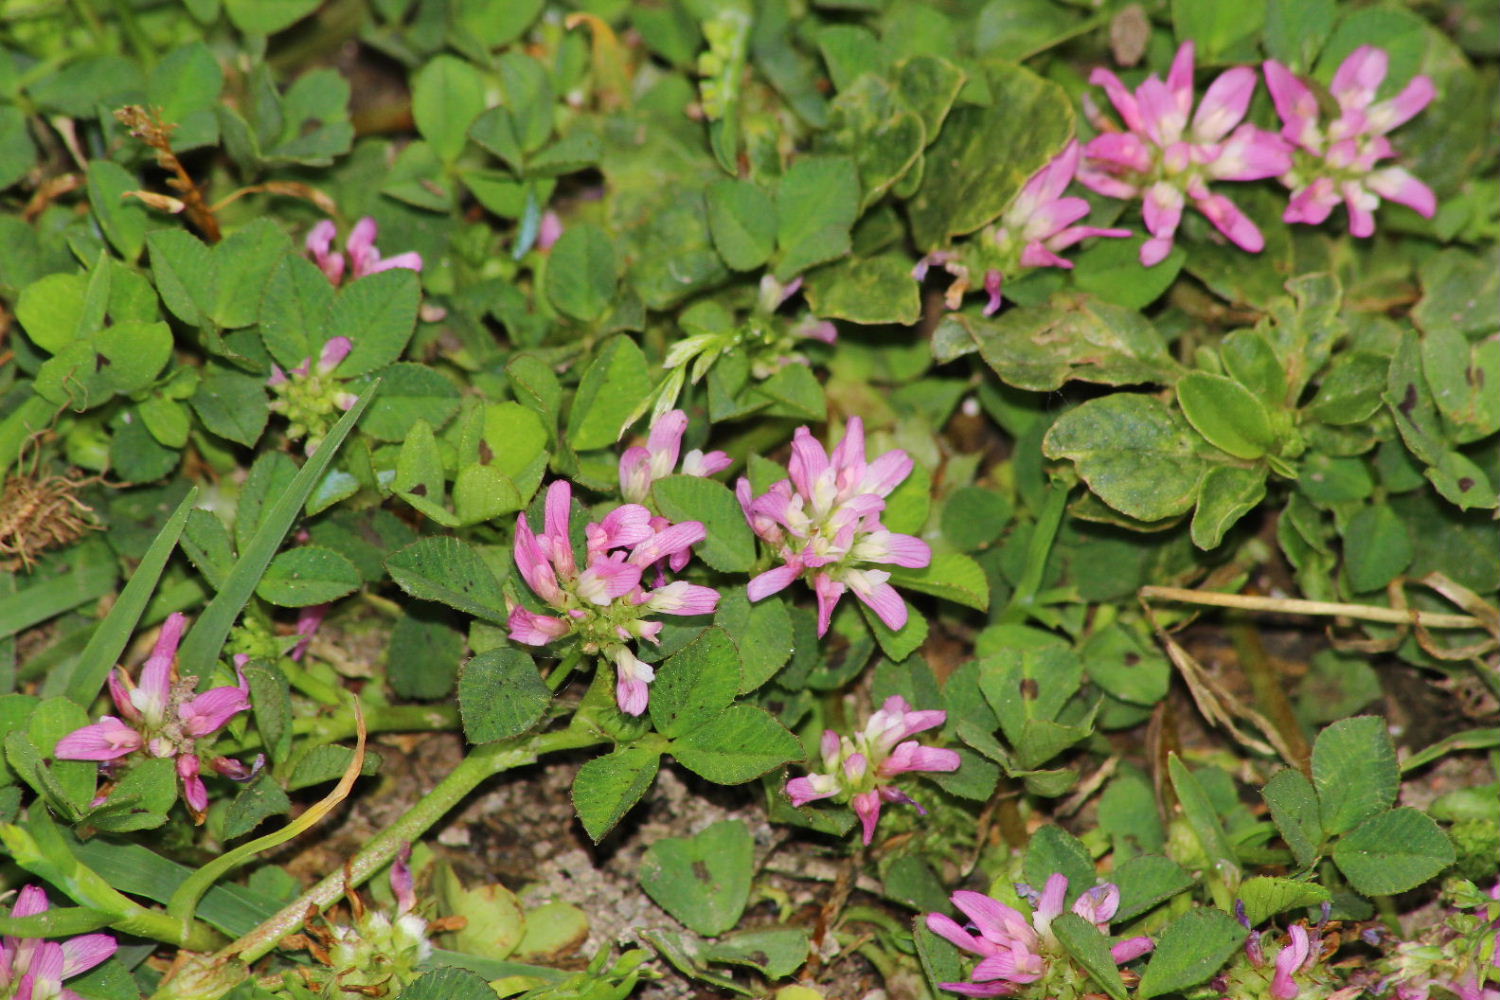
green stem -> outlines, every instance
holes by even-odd
[[[459,728],[460,720],[457,706],[449,704],[427,705],[368,706],[364,708],[367,733],[441,731]],[[292,733],[310,745],[320,745],[351,738],[357,734],[356,722],[350,713],[342,712],[335,716],[304,717],[293,720]],[[247,734],[244,740],[222,747],[221,753],[235,755],[264,746],[259,734]]]
[[[542,754],[606,742],[604,737],[572,728],[538,735],[522,741],[500,741],[479,746],[445,778],[404,815],[374,839],[337,872],[329,875],[272,917],[218,953],[215,960],[226,961],[234,956],[248,965],[270,952],[282,939],[300,928],[310,908],[326,909],[389,863],[404,845],[418,840],[423,834],[485,780],[508,769],[532,763]]]
[[[1042,583],[1047,562],[1065,512],[1070,489],[1055,483],[1050,486],[1044,505],[1038,513],[1028,545],[1026,569],[1009,602],[998,618],[1001,623],[1015,624],[1022,622],[1030,616]]]
[[[337,707],[344,704],[339,687],[317,677],[298,663],[288,658],[283,658],[279,665],[291,686],[321,704],[330,707]]]
[[[583,654],[579,648],[575,647],[566,654],[564,658],[546,677],[546,683],[550,690],[555,692],[559,689],[581,662]]]

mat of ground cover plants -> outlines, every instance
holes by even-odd
[[[1028,998],[1032,1000],[1500,1000],[1500,8],[1487,0],[184,0],[8,0],[0,25],[0,1000],[491,1000]]]

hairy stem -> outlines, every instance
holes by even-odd
[[[236,957],[248,965],[270,952],[283,938],[299,929],[311,909],[324,910],[389,863],[404,845],[415,841],[485,780],[501,772],[534,762],[543,753],[601,743],[605,738],[587,731],[567,729],[516,741],[500,741],[475,748],[466,759],[403,816],[375,838],[339,871],[329,875],[272,917],[216,954],[215,959],[222,962]]]
[[[381,705],[364,707],[366,727],[368,733],[445,731],[459,728],[460,720],[457,706],[450,704],[427,705]],[[337,715],[294,719],[292,726],[294,736],[313,745],[326,744],[353,737],[357,730],[353,717],[345,712]],[[264,746],[261,736],[248,732],[243,740],[223,747],[219,752],[231,756]]]

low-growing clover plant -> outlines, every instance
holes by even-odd
[[[784,1000],[863,995],[1153,998],[1490,997],[1499,987],[1500,784],[1495,781],[1500,650],[1500,211],[1493,4],[970,2],[486,0],[13,2],[0,21],[0,894],[0,998],[622,1000],[658,977]],[[497,839],[538,860],[493,871]]]

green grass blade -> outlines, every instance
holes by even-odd
[[[18,673],[19,680],[26,681],[42,678],[42,685],[37,693],[44,698],[65,696],[85,649],[103,625],[102,619],[66,631],[51,645],[22,664]],[[208,596],[204,586],[197,578],[170,579],[160,584],[137,623],[137,628],[154,626],[161,623],[172,612],[189,610],[202,605]]]
[[[192,487],[184,497],[152,543],[111,609],[95,631],[80,656],[64,692],[66,697],[85,707],[91,704],[103,685],[112,667],[118,662],[138,624],[181,534],[198,493],[197,487]]]
[[[179,649],[180,674],[207,678],[230,631],[313,490],[323,477],[338,450],[379,389],[378,380],[338,422],[294,478],[286,492],[276,501],[228,574],[220,590],[188,632]]]
[[[87,602],[108,595],[115,587],[115,569],[111,564],[82,567],[0,599],[0,638],[7,637]]]
[[[193,870],[158,855],[144,846],[95,838],[86,841],[75,841],[70,844],[76,857],[121,891],[163,904],[192,875]],[[205,894],[197,909],[197,918],[233,937],[247,933],[279,910],[283,902],[237,885],[229,884],[215,887]]]

